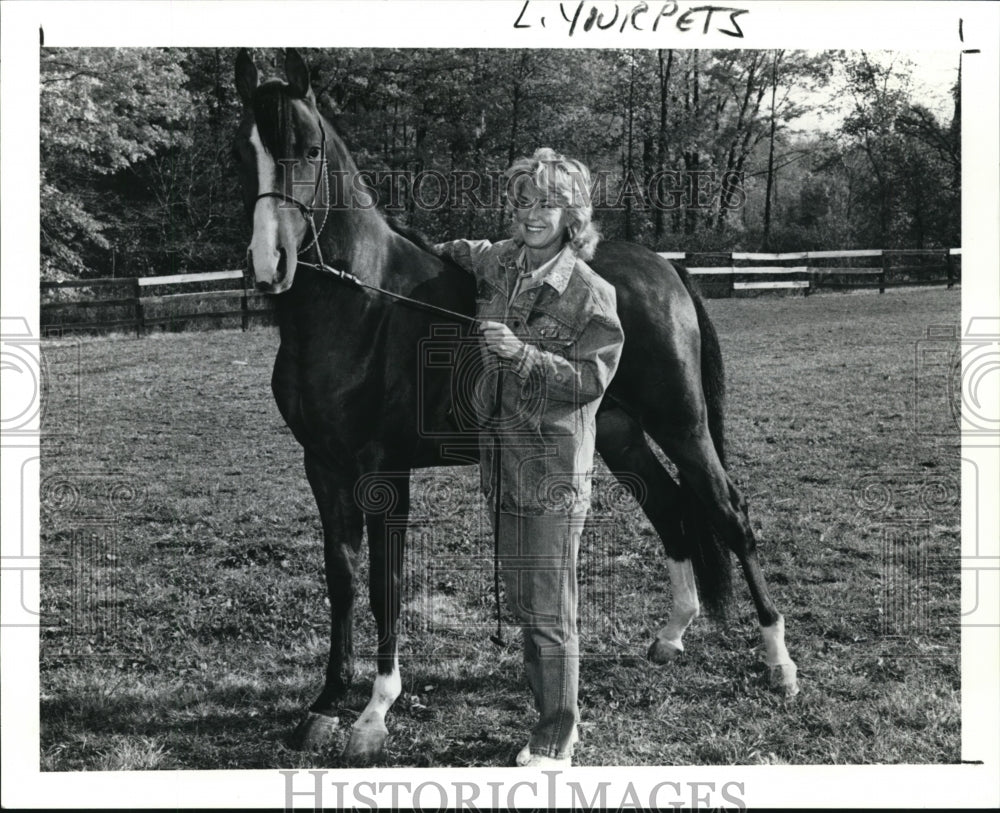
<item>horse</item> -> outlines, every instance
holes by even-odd
[[[368,764],[381,754],[387,738],[386,713],[401,692],[397,637],[405,530],[412,469],[476,462],[475,443],[455,429],[453,370],[421,365],[415,348],[435,330],[459,352],[477,340],[468,327],[476,293],[471,276],[415,236],[391,225],[373,206],[341,205],[366,185],[336,128],[319,111],[307,64],[296,50],[288,49],[284,77],[260,82],[252,58],[242,49],[235,60],[236,88],[244,106],[234,145],[247,219],[253,226],[247,257],[257,290],[272,294],[280,338],[271,383],[278,409],[304,451],[304,466],[321,518],[331,622],[329,654],[323,688],[291,736],[292,746],[311,749],[328,744],[337,736],[340,706],[354,674],[352,627],[358,558],[365,525],[369,549],[369,597],[378,632],[377,669],[370,700],[352,727],[342,757],[346,764]],[[703,605],[721,618],[731,593],[731,552],[741,565],[758,617],[771,687],[789,697],[798,692],[796,669],[784,642],[784,621],[766,587],[744,499],[728,475],[724,464],[724,374],[718,336],[685,270],[637,244],[602,241],[590,266],[616,288],[619,316],[626,338],[619,367],[598,412],[596,448],[608,467],[634,497],[663,542],[673,601],[666,625],[657,632],[647,654],[654,663],[667,664],[684,650],[682,636]],[[676,481],[658,460],[645,435],[649,435],[678,470]]]

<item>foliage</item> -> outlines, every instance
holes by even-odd
[[[905,83],[906,65],[888,65],[861,52],[837,55],[787,51],[330,49],[307,52],[321,108],[333,115],[359,166],[370,175],[386,212],[435,239],[504,236],[506,227],[497,177],[513,158],[545,144],[584,161],[601,180],[595,202],[599,224],[607,237],[632,239],[665,251],[831,248],[958,245],[960,154],[957,120],[941,121],[914,101]],[[235,49],[43,49],[41,54],[42,276],[128,276],[235,267],[241,263],[247,234],[229,151],[241,108],[231,83]],[[822,92],[836,75],[848,84],[853,105],[837,137],[794,131],[802,114],[824,106]],[[263,76],[280,75],[284,56],[275,48],[254,53]]]
[[[907,66],[897,61],[878,61],[864,51],[839,56],[851,90],[851,109],[840,130],[847,142],[835,149],[834,160],[853,163],[857,210],[845,213],[866,243],[886,248],[905,247],[922,248],[960,246],[960,135],[957,114],[950,125],[940,124],[930,112],[910,100]]]
[[[95,250],[109,249],[109,224],[123,213],[121,204],[111,194],[114,180],[127,175],[151,157],[189,146],[184,125],[192,119],[192,99],[184,86],[187,78],[171,53],[154,49],[47,48],[41,53],[40,110],[42,270],[43,278],[78,273],[93,262]]]

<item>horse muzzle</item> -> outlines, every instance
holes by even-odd
[[[292,281],[286,252],[284,248],[277,248],[278,259],[270,279],[262,279],[255,266],[252,249],[247,249],[247,265],[249,274],[253,279],[256,290],[263,293],[276,294],[282,293],[290,287]]]

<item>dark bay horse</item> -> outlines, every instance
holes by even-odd
[[[331,740],[338,723],[339,708],[353,675],[352,624],[356,568],[364,527],[368,527],[370,603],[378,629],[377,673],[370,703],[352,728],[344,759],[357,764],[377,757],[388,734],[383,718],[402,689],[397,657],[397,625],[411,469],[475,461],[475,437],[454,428],[452,371],[421,366],[416,347],[447,319],[337,278],[324,270],[324,262],[367,284],[467,315],[475,312],[472,276],[389,225],[373,207],[342,205],[361,184],[357,168],[331,123],[318,112],[306,64],[294,49],[286,54],[286,79],[258,83],[257,70],[245,50],[236,59],[236,84],[245,109],[235,142],[247,214],[254,226],[248,256],[258,289],[274,294],[281,339],[271,385],[280,412],[304,450],[305,469],[321,515],[331,618],[330,652],[324,687],[293,736],[295,745],[311,748]],[[772,686],[790,696],[797,691],[796,669],[784,645],[784,623],[766,589],[744,501],[723,468],[723,368],[716,334],[685,272],[645,248],[625,242],[603,242],[590,266],[614,286],[626,339],[620,366],[598,414],[597,449],[611,471],[630,489],[664,543],[673,597],[670,619],[651,644],[648,657],[663,664],[683,651],[682,634],[699,612],[699,592],[708,609],[721,611],[729,595],[731,550],[739,560],[757,612]],[[646,432],[678,468],[679,483],[668,474],[647,444]],[[468,327],[452,320],[450,334],[458,352],[470,342]]]

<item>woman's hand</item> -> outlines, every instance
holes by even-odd
[[[504,323],[489,321],[481,321],[480,325],[486,344],[487,350],[505,359],[516,359],[521,355],[524,344]]]

